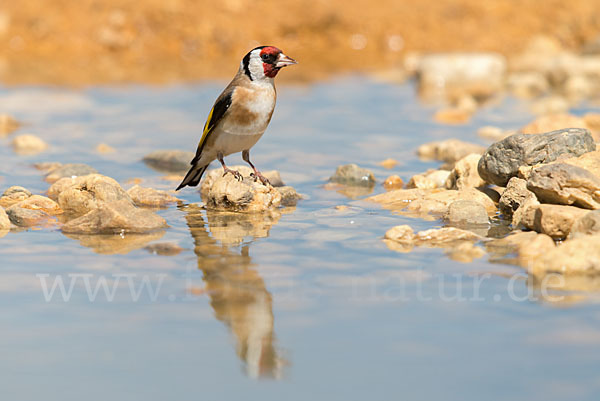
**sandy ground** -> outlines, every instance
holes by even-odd
[[[230,0],[210,1],[190,0],[20,0],[0,3],[0,82],[7,84],[42,83],[74,85],[123,82],[163,82],[226,78],[233,74],[241,57],[251,48],[260,44],[275,44],[300,61],[301,65],[283,74],[286,80],[308,80],[346,71],[385,69],[399,65],[405,54],[410,51],[491,50],[509,54],[519,50],[530,36],[544,34],[556,38],[566,47],[577,48],[600,33],[600,0],[484,0],[447,0],[425,1],[403,0],[322,0],[318,1]]]

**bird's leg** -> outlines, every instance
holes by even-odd
[[[243,181],[243,176],[237,171],[229,169],[226,165],[223,158],[223,154],[220,152],[217,153],[217,158],[218,160],[221,164],[224,170],[223,178],[226,174],[230,173],[239,181]]]
[[[242,157],[244,161],[248,163],[254,171],[254,174],[255,180],[258,179],[265,185],[270,184],[269,180],[260,173],[258,169],[254,166],[250,160],[249,155],[249,150],[244,150],[242,153]]]

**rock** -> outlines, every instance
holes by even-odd
[[[186,172],[190,167],[190,163],[196,153],[177,150],[158,150],[146,155],[143,159],[146,165],[147,165],[153,169],[161,172],[172,173],[181,173]]]
[[[595,144],[588,130],[572,128],[535,135],[518,134],[512,135],[490,146],[485,152],[479,161],[478,170],[480,176],[487,182],[502,186],[506,186],[511,177],[517,177],[520,166],[530,166],[554,161],[561,157],[579,156],[587,152],[595,150]]]
[[[338,166],[334,175],[330,177],[329,181],[345,185],[373,187],[375,183],[375,178],[372,172],[366,169],[360,167],[355,164],[347,164],[349,165]]]
[[[414,188],[427,189],[440,188],[444,188],[447,180],[451,172],[447,170],[431,170],[423,174],[418,174],[412,177],[411,178],[406,187],[409,189]]]
[[[483,138],[495,141],[501,140],[515,133],[514,131],[510,130],[503,130],[502,128],[491,126],[484,126],[477,130],[477,135]]]
[[[47,149],[48,145],[40,138],[34,135],[28,134],[24,134],[15,137],[12,142],[13,149],[17,154],[22,155],[32,155],[37,154]]]
[[[519,245],[523,243],[528,243],[534,240],[539,234],[532,231],[514,231],[506,237],[492,240],[485,243],[485,246],[488,252],[497,256],[501,257],[512,253],[517,252]]]
[[[5,114],[0,114],[0,137],[2,137],[6,136],[19,128],[20,124],[20,123],[10,116]]]
[[[568,111],[570,107],[568,100],[561,96],[557,95],[550,95],[537,100],[532,104],[531,109],[534,114],[543,115],[552,115],[560,113],[564,113]],[[566,128],[565,126],[560,128]]]
[[[448,139],[448,140],[432,142],[424,144],[418,147],[417,152],[418,156],[424,159],[428,159],[439,160],[450,163],[453,163],[472,153],[482,154],[486,149],[482,146],[466,142],[456,139]]]
[[[92,174],[98,174],[97,170],[90,166],[85,164],[73,163],[69,163],[52,170],[45,176],[45,181],[49,183],[53,183],[64,177],[72,178],[84,176]]]
[[[599,135],[600,129],[600,113],[586,113],[583,117],[583,119],[585,123],[587,128],[591,130],[594,137],[597,141],[600,139],[598,133]]]
[[[585,55],[600,55],[600,36],[596,36],[595,38],[585,43],[584,44],[582,48],[582,54]]]
[[[461,225],[488,225],[489,221],[488,214],[484,206],[478,202],[470,200],[459,200],[451,203],[444,217],[445,220],[452,224]]]
[[[116,150],[112,147],[104,143],[101,143],[96,146],[95,151],[99,153],[114,153]]]
[[[202,196],[207,208],[223,210],[229,210],[249,212],[260,212],[269,210],[274,208],[278,208],[281,204],[282,197],[280,191],[269,185],[266,186],[250,177],[252,171],[249,167],[243,166],[235,166],[231,168],[241,173],[244,178],[240,181],[231,174],[223,175],[223,168],[211,170],[206,173],[206,178],[202,181],[201,190]]]
[[[535,276],[542,276],[549,273],[561,273],[566,275],[577,274],[588,274],[588,275],[600,273],[600,236],[596,235],[584,236],[567,240],[561,245],[540,256],[533,263],[528,266],[528,271]]]
[[[26,227],[43,224],[46,221],[51,217],[62,214],[62,210],[55,202],[48,198],[38,195],[33,195],[26,199],[9,207],[6,212],[11,222],[17,226]]]
[[[10,220],[3,207],[0,207],[0,232],[2,231],[9,230],[11,226],[11,224]]]
[[[434,115],[434,120],[440,123],[447,124],[462,124],[467,123],[470,119],[472,113],[457,107],[449,107],[438,110]]]
[[[415,236],[415,243],[421,246],[438,247],[443,247],[450,246],[455,243],[461,241],[477,241],[482,239],[480,236],[470,231],[452,227],[445,227],[443,228],[426,230],[418,232]]]
[[[540,202],[567,205],[573,205],[584,208],[593,209],[600,209],[600,177],[596,176],[585,169],[565,163],[554,163],[548,165],[542,166],[533,170],[527,182],[527,188],[535,194]]]
[[[468,155],[456,162],[455,166],[449,175],[445,184],[446,189],[456,189],[460,190],[470,188],[474,188],[484,186],[485,182],[480,178],[478,171],[478,165],[481,155],[473,153],[473,154]]]
[[[524,220],[527,215],[527,210],[531,207],[537,207],[540,203],[535,196],[528,197],[530,196],[525,197],[519,206],[512,214],[512,224],[513,228],[525,228]]]
[[[135,185],[127,191],[127,193],[136,206],[143,207],[162,207],[179,201],[179,199],[162,190],[158,190],[151,188],[146,188]]]
[[[398,163],[398,161],[394,159],[390,158],[389,158],[380,162],[379,165],[387,169],[391,169],[397,165]]]
[[[582,118],[570,114],[563,113],[559,114],[554,114],[542,116],[539,117],[519,130],[520,133],[529,134],[534,134],[547,133],[551,131],[561,130],[569,128],[588,128],[585,122]]]
[[[42,162],[38,163],[35,163],[34,166],[36,169],[41,171],[46,175],[53,171],[62,166],[62,163],[58,162]]]
[[[520,266],[526,267],[532,264],[541,257],[555,248],[554,240],[549,236],[545,234],[537,234],[532,240],[518,243],[517,248],[517,261]]]
[[[599,177],[600,177],[600,149],[595,151],[586,153],[578,157],[570,158],[561,160],[561,162],[582,168]]]
[[[388,177],[384,181],[383,185],[384,187],[387,191],[395,189],[399,189],[403,187],[403,182],[401,178],[397,175],[392,175]]]
[[[271,171],[262,172],[263,175],[269,182],[273,187],[282,187],[286,186],[281,177],[279,171],[275,170],[271,170]]]
[[[388,240],[409,244],[412,244],[414,241],[415,235],[412,228],[407,225],[399,225],[393,227],[386,232],[384,238]]]
[[[525,211],[521,223],[527,228],[537,232],[549,235],[553,238],[560,239],[567,237],[575,220],[587,213],[587,211],[582,209],[571,206],[542,204],[528,207]]]
[[[513,214],[527,199],[532,198],[536,199],[535,194],[527,189],[527,182],[524,180],[513,176],[509,181],[504,192],[502,194],[499,201],[499,208],[503,215],[508,218],[512,218]]]
[[[434,98],[442,96],[450,96],[468,94],[480,98],[488,97],[498,92],[503,88],[506,69],[506,61],[502,55],[494,53],[456,53],[442,53],[425,55],[420,58],[417,68],[417,75],[420,94],[426,98]]]
[[[434,189],[430,190],[420,189],[398,189],[367,198],[366,201],[375,202],[380,204],[385,208],[397,212],[411,216],[425,217],[430,216],[441,216],[446,213],[451,203],[458,200],[473,200],[482,204],[490,215],[496,213],[496,207],[493,201],[485,194],[475,189],[469,189],[460,191],[454,190],[444,190]]]
[[[600,234],[600,210],[593,210],[595,211],[590,211],[576,218],[572,225],[568,236],[570,239],[575,238],[582,236],[589,235],[596,235]]]
[[[125,199],[105,203],[101,203],[95,208],[84,215],[69,221],[63,225],[62,230],[65,233],[80,234],[110,234],[127,232],[128,233],[144,233],[168,227],[165,220],[153,212],[133,206],[129,200]]]
[[[279,192],[281,196],[281,205],[287,207],[291,207],[296,206],[297,202],[302,199],[302,196],[296,192],[294,188],[290,186],[275,187]]]
[[[178,245],[174,243],[168,242],[163,242],[161,243],[157,243],[146,246],[144,249],[149,252],[156,255],[169,256],[173,256],[177,255],[185,250]]]
[[[7,208],[28,198],[32,195],[30,191],[25,188],[18,186],[13,186],[5,190],[3,194],[0,198],[0,207]]]
[[[563,85],[563,90],[567,97],[572,100],[577,100],[588,97],[593,94],[595,90],[593,82],[584,75],[574,75],[568,77],[566,81]]]
[[[74,178],[63,178],[54,183],[48,191],[49,197],[57,201],[64,212],[72,216],[80,216],[98,208],[104,203],[123,200],[130,203],[133,207],[133,202],[129,196],[114,179],[98,174],[92,174]]]
[[[536,97],[549,91],[550,87],[549,83],[546,77],[543,73],[536,71],[529,71],[527,72],[515,72],[508,75],[507,82],[507,87],[509,91],[517,97],[530,98]]]
[[[471,242],[461,242],[454,246],[449,248],[447,252],[448,257],[456,261],[464,263],[470,263],[475,259],[483,257],[485,255],[485,251],[481,248],[475,245]]]

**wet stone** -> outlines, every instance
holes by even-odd
[[[391,169],[395,167],[399,162],[391,157],[380,162],[379,165],[387,169]]]
[[[410,226],[406,225],[399,225],[391,228],[386,232],[384,237],[385,239],[394,241],[409,244],[413,244],[415,235],[413,230]]]
[[[448,163],[453,163],[472,153],[481,154],[485,151],[484,147],[479,145],[466,142],[456,139],[450,139],[442,141],[438,141],[424,144],[418,147],[417,153],[420,158],[444,161]]]
[[[4,137],[18,129],[20,125],[18,121],[13,118],[9,115],[5,114],[0,114],[0,137]]]
[[[572,205],[589,209],[596,209],[600,208],[600,177],[597,176],[582,168],[564,163],[554,163],[537,168],[532,171],[527,183],[527,189],[533,192],[542,203],[549,203],[567,205]]]
[[[58,204],[50,199],[39,195],[32,195],[32,196],[20,202],[13,205],[6,210],[6,212],[11,222],[17,226],[26,227],[38,225],[42,224],[49,219],[49,218],[63,213]]]
[[[302,199],[302,196],[296,192],[294,188],[290,186],[281,186],[276,188],[281,195],[281,206],[291,207],[296,206],[297,202]]]
[[[13,149],[17,154],[22,155],[34,155],[42,152],[47,149],[48,145],[40,138],[34,135],[28,134],[24,134],[15,137],[12,142]]]
[[[401,178],[397,175],[392,175],[388,177],[384,181],[383,185],[385,189],[389,191],[390,190],[399,189],[403,187],[403,182]]]
[[[375,178],[372,172],[366,169],[360,167],[355,164],[347,164],[349,165],[338,166],[334,175],[330,177],[329,181],[345,185],[356,186],[362,186],[371,187],[375,185]]]
[[[128,233],[143,233],[150,232],[168,227],[166,222],[162,217],[151,211],[133,206],[130,201],[124,199],[106,203],[102,203],[96,208],[84,215],[69,221],[63,225],[62,230],[65,233],[78,234],[106,234],[127,232]]]
[[[470,200],[458,200],[450,204],[448,210],[444,216],[444,219],[451,224],[460,225],[488,225],[489,221],[488,214],[485,208],[481,203]]]
[[[127,191],[127,193],[136,206],[145,207],[163,207],[177,202],[179,199],[162,190],[158,190],[151,188],[146,188],[135,185]]]
[[[196,154],[192,152],[177,150],[158,150],[160,151],[155,151],[147,155],[143,158],[144,163],[153,169],[161,172],[172,173],[177,173],[186,172],[190,167],[190,163]]]
[[[520,166],[528,166],[555,161],[560,157],[565,157],[579,156],[587,152],[595,151],[595,143],[589,131],[584,129],[565,129],[536,135],[516,134],[494,144],[487,149],[479,161],[478,170],[481,177],[487,182],[502,186],[506,186],[510,178],[518,176]]]
[[[444,227],[437,229],[431,229],[418,232],[415,236],[415,243],[421,246],[438,247],[443,247],[450,246],[459,241],[477,241],[482,239],[480,236],[470,231],[453,227]]]
[[[0,207],[7,208],[28,198],[32,195],[30,191],[23,187],[17,186],[13,186],[5,190],[3,194],[0,198]]]
[[[89,175],[98,173],[96,169],[90,166],[85,164],[73,163],[68,163],[70,164],[65,164],[55,169],[51,170],[48,174],[45,179],[46,182],[53,183],[57,181],[62,178],[66,177],[71,178]]]

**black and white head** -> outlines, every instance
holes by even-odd
[[[241,69],[252,81],[271,80],[276,76],[280,69],[286,66],[292,65],[297,63],[295,60],[287,56],[279,49],[273,46],[259,46],[247,53],[241,63]]]

